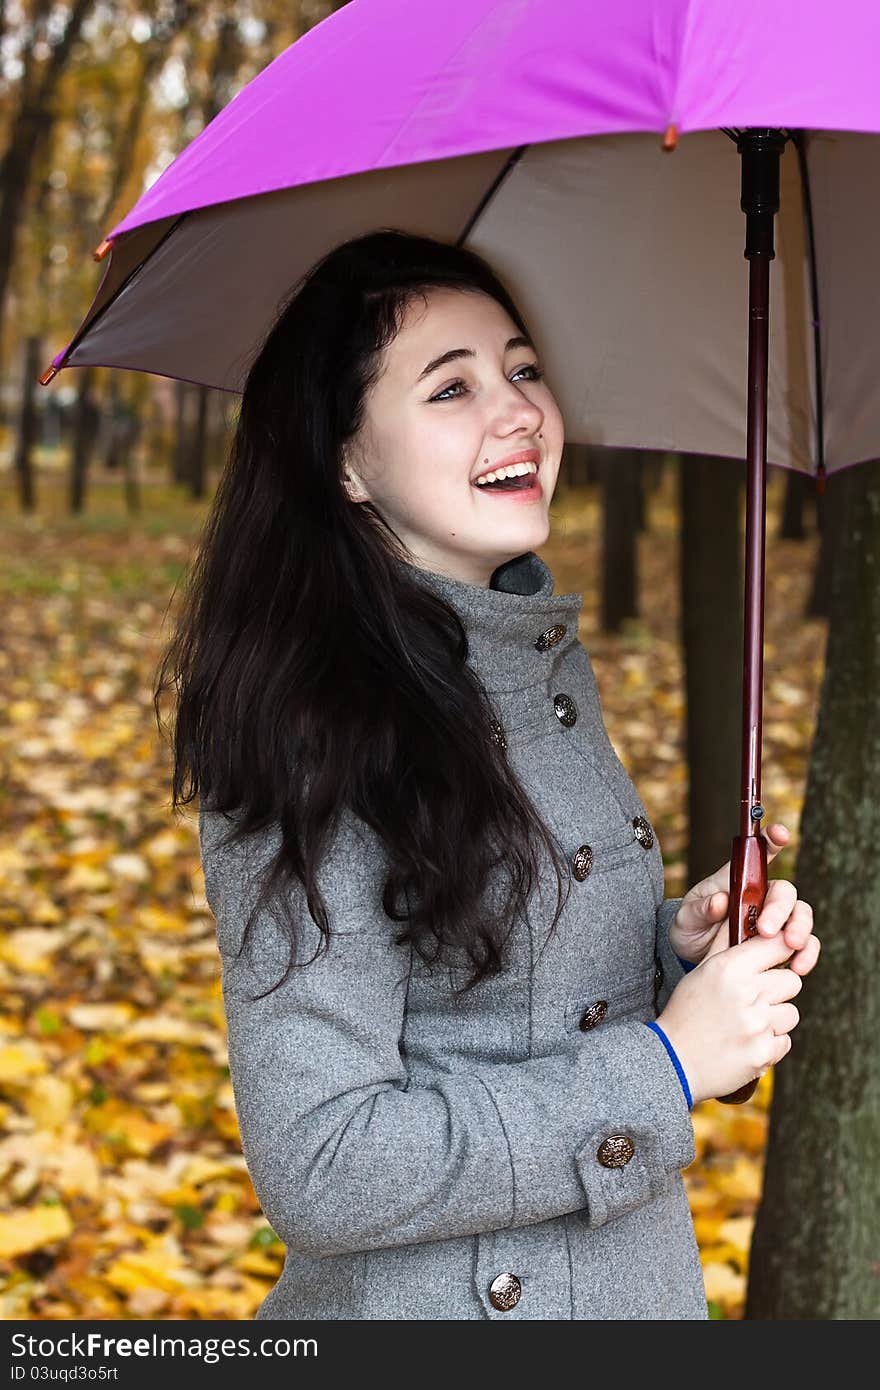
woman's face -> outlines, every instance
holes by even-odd
[[[529,346],[507,344],[521,333],[500,304],[484,293],[433,287],[409,305],[401,329],[386,351],[381,375],[366,398],[364,426],[346,451],[347,491],[354,502],[370,501],[406,545],[421,568],[487,587],[494,569],[503,562],[545,543],[550,532],[548,510],[556,485],[564,441],[564,422],[546,380],[536,378],[537,353]],[[486,490],[473,481],[516,453],[535,449],[538,472],[527,491]],[[466,354],[426,370],[439,356],[460,351]]]

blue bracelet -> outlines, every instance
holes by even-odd
[[[645,1025],[654,1031],[660,1038],[675,1068],[685,1095],[688,1109],[692,1109],[693,1101],[692,1096],[684,1070],[674,1049],[663,1029],[655,1021],[648,1021]]]

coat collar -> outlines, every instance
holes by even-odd
[[[489,691],[518,690],[546,679],[554,659],[578,639],[578,622],[584,594],[577,592],[553,596],[554,576],[543,559],[532,550],[501,564],[493,573],[489,588],[409,565],[417,579],[455,608],[465,627],[469,648],[468,661]]]

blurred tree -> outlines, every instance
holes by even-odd
[[[785,486],[783,507],[778,532],[778,539],[804,539],[806,535],[804,512],[809,510],[816,516],[816,487],[814,479],[811,475],[794,469],[785,469]]]
[[[874,460],[832,475],[824,501],[835,492],[839,531],[830,583],[827,655],[808,776],[795,878],[799,895],[811,903],[822,948],[819,964],[795,1000],[800,1016],[790,1055],[775,1073],[762,1198],[753,1234],[745,1317],[751,1320],[877,1319],[880,1315],[880,1074],[877,979],[880,968],[880,860],[876,848],[880,825],[880,803],[875,795],[880,768],[880,461]]]
[[[35,162],[43,155],[58,116],[57,97],[60,83],[85,20],[95,0],[74,0],[64,13],[62,28],[58,33],[59,12],[52,0],[33,0],[25,10],[25,20],[16,36],[18,53],[19,79],[4,90],[5,128],[5,147],[0,158],[0,320],[3,316],[19,228],[27,207],[26,196]]]
[[[624,619],[638,616],[637,583],[637,543],[640,513],[639,493],[641,485],[641,469],[637,450],[606,447],[601,450],[599,462],[602,504],[602,540],[600,625],[604,632],[619,632]]]
[[[732,835],[738,832],[742,743],[743,583],[743,548],[740,516],[746,464],[728,458],[683,454],[679,456],[681,535],[680,550],[681,622],[686,700],[686,761],[689,772],[688,799],[688,883],[696,882],[730,858]]]

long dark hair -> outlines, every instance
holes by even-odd
[[[160,703],[167,688],[177,688],[172,805],[176,810],[199,795],[203,806],[234,818],[224,845],[278,824],[282,839],[246,925],[245,935],[272,892],[300,880],[325,950],[331,928],[318,881],[319,866],[343,811],[352,813],[381,837],[389,865],[381,903],[389,919],[408,923],[395,940],[410,941],[426,962],[452,948],[474,967],[464,989],[503,969],[503,947],[541,872],[537,843],[544,842],[557,877],[557,905],[548,937],[560,919],[564,856],[491,734],[486,688],[468,665],[466,632],[456,611],[408,573],[413,557],[370,502],[352,502],[342,484],[342,448],[362,426],[365,399],[411,300],[432,286],[479,290],[499,301],[523,334],[529,332],[511,296],[486,262],[473,251],[387,227],[338,245],[312,267],[286,298],[247,375],[228,459],[188,575],[181,615],[158,669],[153,700],[161,731]],[[498,914],[487,914],[485,890],[500,863],[508,870],[508,891]],[[291,949],[285,980],[295,962],[296,920],[285,911]]]

